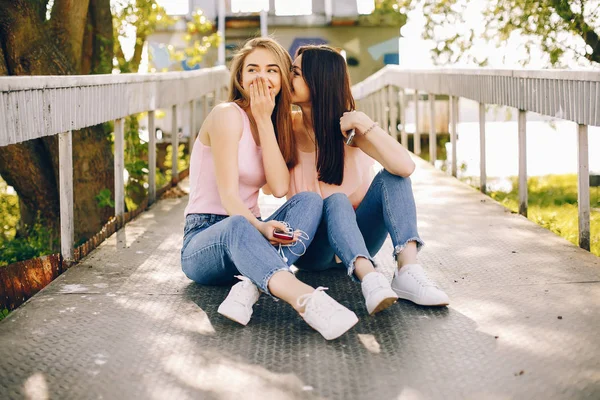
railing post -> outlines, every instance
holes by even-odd
[[[155,110],[148,111],[148,131],[149,135],[148,150],[148,157],[149,169],[148,182],[149,186],[148,191],[149,201],[149,205],[153,204],[156,200],[156,142],[155,119]]]
[[[379,95],[381,107],[380,106],[381,118],[381,126],[384,130],[385,131],[389,133],[388,114],[389,105],[387,100],[387,88],[382,88],[378,94]]]
[[[400,106],[401,131],[401,144],[408,150],[408,135],[406,129],[406,118],[407,100],[407,96],[404,87],[399,93],[400,97],[400,101],[401,107]]]
[[[227,86],[223,86],[222,89],[222,95],[221,100],[223,101],[227,101],[228,99],[228,88]]]
[[[209,110],[208,105],[208,96],[206,93],[202,98],[202,121],[203,123],[206,119],[208,115]]]
[[[458,113],[458,97],[454,96],[450,96],[450,129],[452,154],[451,155],[451,172],[452,176],[457,177],[457,152],[456,148],[457,142],[457,135]]]
[[[479,102],[479,116],[480,138],[480,191],[485,194],[487,190],[486,186],[487,184],[486,159],[486,153],[485,120],[485,104]]]
[[[384,130],[383,126],[383,122],[381,119],[382,112],[381,111],[382,106],[381,101],[380,92],[376,92],[372,94],[372,96],[374,107],[374,111],[373,113],[374,119]]]
[[[125,209],[124,192],[125,187],[124,176],[124,118],[115,119],[114,126],[114,166],[115,188],[115,217],[122,217]]]
[[[519,213],[527,218],[528,206],[528,197],[527,174],[526,140],[526,110],[519,110],[518,123],[518,142],[519,164]]]
[[[177,111],[177,105],[172,105],[172,125],[171,129],[172,149],[172,167],[171,182],[174,184],[178,182],[178,143],[179,145],[178,136]]]
[[[391,84],[388,88],[388,102],[390,109],[390,134],[397,142],[398,138],[397,124],[398,114],[398,97],[396,93],[396,88]]]
[[[430,122],[429,143],[429,147],[430,163],[434,166],[437,156],[437,142],[435,120],[435,94],[429,92],[428,97],[429,97],[430,111]]]
[[[589,173],[588,133],[588,125],[579,124],[578,127],[578,213],[579,240],[579,246],[584,249],[590,251],[590,196]]]
[[[413,146],[414,154],[419,155],[421,154],[421,144],[419,128],[419,92],[416,88],[414,93],[415,111],[415,130],[413,138]]]
[[[73,199],[73,170],[72,147],[72,131],[58,134],[59,144],[59,174],[60,218],[61,240],[61,252],[63,259],[67,265],[71,264],[74,260],[74,222]]]
[[[195,100],[191,100],[190,102],[189,100],[189,141],[188,146],[190,157],[191,157],[192,152],[195,141],[196,136],[195,121],[195,107],[196,103]]]

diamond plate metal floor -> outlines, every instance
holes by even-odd
[[[241,327],[216,313],[229,288],[201,287],[189,282],[180,270],[179,255],[186,198],[161,201],[37,295],[0,324],[0,399],[9,399],[379,399],[411,399],[600,398],[600,259],[505,209],[487,197],[417,160],[419,168],[413,177],[421,234],[427,244],[420,256],[429,273],[451,296],[451,307],[442,309],[422,308],[403,301],[372,318],[367,315],[359,288],[341,272],[298,275],[311,284],[329,286],[331,295],[357,312],[361,322],[341,339],[327,343],[285,304],[261,297],[249,326]],[[389,240],[377,257],[389,278],[393,269]],[[266,201],[262,209],[273,209],[274,205]]]

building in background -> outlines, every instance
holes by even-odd
[[[352,83],[360,82],[387,64],[398,64],[399,60],[398,48],[400,29],[407,19],[394,17],[373,15],[374,0],[223,0],[225,4],[225,38],[226,60],[227,67],[236,51],[249,38],[260,36],[261,30],[261,9],[266,9],[267,33],[288,49],[292,58],[299,46],[307,44],[326,44],[339,49],[346,58],[349,68]],[[159,0],[169,14],[179,16],[178,21],[166,30],[156,32],[148,38],[149,70],[180,70],[206,68],[217,65],[217,48],[211,48],[198,65],[189,66],[185,61],[175,62],[169,56],[169,46],[179,49],[186,48],[186,23],[197,9],[201,9],[205,17],[214,23],[214,29],[218,29],[218,4],[220,0]],[[167,140],[170,135],[171,119],[169,110],[165,110],[165,115],[156,121],[157,129],[161,129]],[[178,121],[187,121],[184,109],[182,106]],[[181,134],[184,138],[188,136],[187,128],[183,128]]]
[[[399,64],[398,43],[402,22],[397,18],[379,17],[371,14],[374,8],[374,0],[224,0],[226,13],[225,22],[225,35],[226,59],[228,64],[237,49],[249,38],[260,36],[260,8],[268,9],[266,18],[269,35],[277,40],[293,55],[300,45],[312,43],[320,44],[324,43],[340,49],[345,53],[353,84],[361,81],[387,64]],[[148,39],[148,51],[150,55],[150,67],[159,71],[165,68],[176,70],[214,66],[217,62],[217,49],[211,49],[200,64],[190,68],[185,62],[174,62],[169,59],[168,45],[181,49],[186,46],[185,35],[186,21],[196,9],[201,9],[208,20],[213,21],[216,29],[218,24],[218,0],[173,0],[163,5],[171,4],[167,11],[176,14],[181,14],[182,18],[174,25],[165,31],[156,32]]]

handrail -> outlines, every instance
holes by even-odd
[[[142,112],[170,107],[175,104],[183,104],[193,99],[197,99],[222,87],[229,77],[227,69],[222,66],[204,70],[147,74],[97,75],[87,76],[52,76],[0,77],[0,146],[4,146],[46,136],[79,129]]]
[[[407,70],[395,65],[388,65],[352,88],[355,99],[362,99],[390,85],[413,89],[435,94],[442,94],[470,99],[482,103],[506,106],[572,121],[582,124],[600,126],[600,71],[548,70],[528,70],[468,69],[451,69],[447,68],[415,70]]]
[[[185,122],[190,128],[190,145],[193,145],[195,120],[196,101],[202,101],[203,118],[207,115],[209,97],[215,101],[224,98],[229,79],[229,71],[223,66],[195,71],[146,74],[98,75],[84,76],[38,76],[0,77],[0,146],[5,146],[29,140],[59,134],[59,176],[61,243],[61,253],[67,264],[74,260],[73,170],[72,159],[72,131],[114,120],[115,217],[124,216],[124,118],[133,114],[148,112],[149,151],[149,204],[154,203],[156,196],[156,142],[154,114],[156,109],[171,108],[172,112],[171,140],[173,148],[172,157],[172,181],[176,181],[179,175],[177,165],[178,132],[177,108],[184,103],[189,110],[189,120]]]
[[[405,89],[411,89],[414,93],[416,129],[414,139],[414,153],[420,156],[419,107],[419,91],[428,93],[431,120],[429,144],[436,142],[435,107],[435,95],[449,95],[450,100],[451,171],[453,176],[457,176],[456,146],[458,115],[458,100],[462,97],[479,102],[480,142],[480,191],[486,193],[485,104],[492,104],[516,108],[519,112],[518,124],[519,138],[519,213],[527,216],[526,128],[527,111],[578,123],[578,161],[579,246],[590,251],[590,212],[588,134],[588,125],[600,126],[600,70],[514,70],[475,68],[404,69],[398,66],[389,65],[352,87],[352,92],[360,107],[370,114],[394,136],[398,135],[396,123],[388,123],[400,117],[402,122],[400,135],[401,143],[408,148],[408,139],[404,122],[408,99]],[[433,164],[436,159],[436,145],[430,145],[430,160]]]

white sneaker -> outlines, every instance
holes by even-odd
[[[372,315],[387,308],[396,302],[399,296],[393,291],[387,278],[381,272],[371,272],[364,277],[361,283],[362,292],[365,298],[367,309],[370,315]]]
[[[399,298],[409,300],[417,304],[425,306],[445,306],[449,304],[449,299],[446,293],[440,289],[428,278],[423,269],[419,264],[410,264],[402,267],[400,271],[396,270],[391,285],[392,289],[395,291]]]
[[[357,323],[358,319],[355,313],[340,304],[323,291],[328,289],[323,287],[319,287],[311,293],[303,295],[298,298],[297,303],[300,307],[305,307],[305,312],[299,314],[311,327],[319,332],[326,340],[330,340],[338,338]]]
[[[253,312],[252,306],[258,301],[260,294],[258,289],[249,278],[239,275],[241,276],[235,276],[242,281],[233,286],[225,300],[220,305],[217,312],[228,318],[245,326],[249,321]]]

